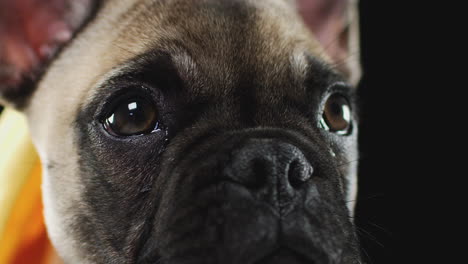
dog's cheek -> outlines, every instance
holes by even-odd
[[[345,201],[350,215],[353,215],[357,197],[358,187],[357,189],[358,178],[359,154],[357,141],[358,133],[357,128],[355,127],[352,134],[344,137],[337,137],[333,136],[328,138],[330,146],[330,150],[335,162],[341,178],[341,183]]]
[[[160,165],[159,156],[162,151],[165,133],[155,133],[145,136],[140,136],[125,138],[116,138],[106,133],[100,125],[89,120],[90,113],[83,113],[83,118],[78,118],[76,129],[79,163],[79,178],[85,189],[81,202],[85,203],[87,209],[79,217],[82,224],[78,224],[79,234],[83,241],[99,241],[100,247],[88,247],[87,251],[101,256],[100,260],[106,262],[111,260],[128,261],[138,249],[139,241],[146,224],[154,209],[154,202],[151,198],[152,188],[152,183],[159,172]]]
[[[72,228],[76,217],[76,212],[73,212],[67,204],[68,199],[64,193],[61,194],[54,189],[54,179],[57,176],[51,176],[46,169],[43,173],[42,193],[44,205],[44,212],[45,220],[49,237],[60,256],[67,263],[87,263],[87,258],[88,254],[82,250],[79,239],[77,238],[76,233]],[[77,212],[80,207],[75,203],[74,207]],[[69,192],[71,190],[67,188]]]

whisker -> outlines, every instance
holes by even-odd
[[[337,167],[341,167],[347,165],[357,162],[361,160],[361,158],[358,158],[358,159],[347,161],[343,163],[337,165]]]
[[[366,223],[367,223],[378,229],[382,231],[387,235],[391,237],[393,237],[393,235],[391,231],[377,224],[370,221],[366,221]]]
[[[360,153],[358,158],[351,160],[346,160],[345,158],[343,163],[337,164],[337,166],[338,168],[343,166],[358,162],[365,160],[365,155],[362,153]]]
[[[366,258],[369,262],[370,264],[374,263],[373,262],[370,256],[363,246],[360,246],[361,253],[362,252],[363,252]],[[361,264],[365,263],[363,262],[361,262]]]
[[[380,247],[385,248],[385,246],[370,232],[361,227],[356,226],[357,233],[369,239],[373,242],[380,246]]]

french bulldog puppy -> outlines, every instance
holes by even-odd
[[[0,0],[0,96],[2,104],[16,108],[26,113],[32,135],[43,165],[43,195],[47,228],[51,240],[65,263],[204,263],[242,264],[279,263],[361,263],[360,251],[352,219],[356,187],[358,117],[356,111],[354,88],[359,78],[356,2],[348,0],[64,0]]]

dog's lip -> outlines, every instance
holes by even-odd
[[[315,262],[310,257],[303,254],[289,247],[284,246],[280,246],[259,257],[251,262],[252,264],[256,264],[279,263],[284,263],[284,258],[289,258],[287,263],[294,264],[314,264]]]

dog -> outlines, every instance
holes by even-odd
[[[352,218],[357,187],[358,123],[355,89],[360,73],[358,55],[357,2],[349,0],[85,0],[1,0],[0,6],[0,103],[23,111],[27,117],[33,140],[43,164],[43,195],[46,224],[51,241],[65,263],[227,263],[361,263],[359,244]]]

